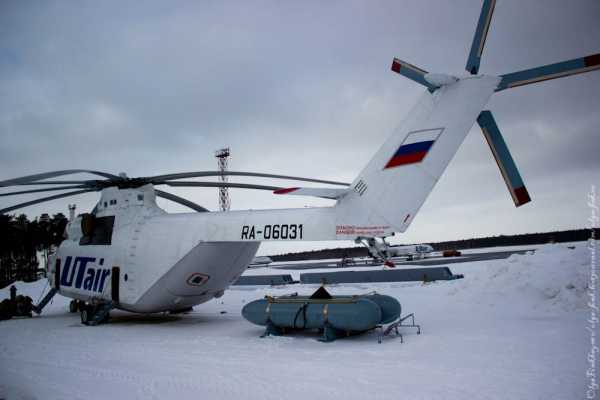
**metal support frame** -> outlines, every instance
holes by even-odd
[[[53,288],[51,288],[51,289],[45,296],[39,304],[33,306],[32,309],[36,314],[41,314],[41,313],[43,309],[50,301],[58,291],[57,289]]]
[[[401,342],[403,344],[403,335],[399,331],[398,327],[410,327],[417,328],[417,334],[421,333],[420,325],[415,324],[414,317],[414,312],[401,318],[387,326],[384,331],[382,324],[375,328],[379,330],[378,339],[378,343],[382,343],[383,338],[390,335],[394,330],[396,336],[400,336]],[[411,324],[402,324],[406,319],[411,318]]]

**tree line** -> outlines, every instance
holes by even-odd
[[[64,238],[63,236],[68,220],[61,212],[51,217],[47,214],[42,214],[39,219],[30,220],[23,214],[17,216],[0,214],[0,289],[17,280],[32,281],[37,279],[40,268],[38,257],[39,252],[47,253],[52,246],[58,246]]]

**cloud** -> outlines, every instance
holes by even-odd
[[[75,4],[6,2],[0,6],[0,48],[5,56],[0,59],[0,169],[4,178],[63,168],[91,168],[140,176],[180,171],[216,169],[213,151],[225,145],[232,148],[231,168],[351,181],[410,109],[423,88],[388,71],[394,55],[434,72],[462,73],[480,6],[467,0],[449,3],[429,2],[180,2],[82,2]],[[600,73],[596,72],[497,93],[489,104],[530,189],[534,202],[515,211],[482,135],[474,128],[404,239],[424,241],[527,230],[559,229],[580,226],[585,209],[573,207],[600,175],[597,104]],[[483,73],[503,73],[598,52],[600,7],[594,0],[533,2],[523,3],[515,0],[498,3],[482,63]],[[232,190],[233,208],[263,208],[329,204],[316,199],[281,199],[266,193]],[[211,208],[216,208],[216,190],[173,190]],[[67,208],[64,200],[24,209],[32,215]],[[93,208],[94,196],[76,200],[82,208]],[[30,197],[0,199],[0,207]],[[183,211],[181,207],[160,202],[170,211]]]

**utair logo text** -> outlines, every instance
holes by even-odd
[[[92,291],[101,293],[103,291],[106,279],[111,272],[110,269],[101,268],[104,262],[103,257],[99,260],[97,268],[94,264],[97,258],[93,257],[77,257],[67,256],[61,274],[60,282],[61,286],[72,287],[88,291]]]

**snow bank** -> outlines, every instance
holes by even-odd
[[[586,308],[591,258],[585,241],[573,246],[554,244],[544,245],[535,251],[524,254],[514,254],[504,260],[491,261],[480,273],[473,271],[465,271],[466,278],[460,286],[451,290],[449,294],[454,295],[459,293],[470,298],[476,297],[492,306],[504,306],[515,309],[547,311],[569,311]]]
[[[562,245],[546,246],[535,253],[501,260],[477,261],[451,265],[452,272],[465,274],[465,279],[431,283],[398,283],[335,285],[331,289],[335,294],[364,293],[374,290],[399,298],[405,312],[414,312],[423,332],[418,336],[413,329],[403,328],[404,342],[391,338],[378,345],[375,332],[328,343],[318,342],[313,334],[294,334],[284,337],[258,338],[265,330],[244,320],[239,312],[247,302],[268,295],[279,295],[292,292],[309,293],[316,287],[296,285],[278,288],[266,287],[234,287],[221,298],[198,306],[190,314],[143,316],[115,310],[109,324],[92,327],[81,326],[78,315],[68,313],[68,298],[56,296],[39,317],[0,321],[0,398],[13,399],[223,399],[260,400],[321,398],[350,400],[411,398],[426,399],[572,399],[585,397],[589,334],[586,329],[589,310],[579,309],[589,273],[590,256],[585,243],[578,243],[573,251]],[[37,300],[47,288],[46,280],[33,283],[16,283],[19,292]],[[10,295],[7,288],[0,291],[2,298]]]

